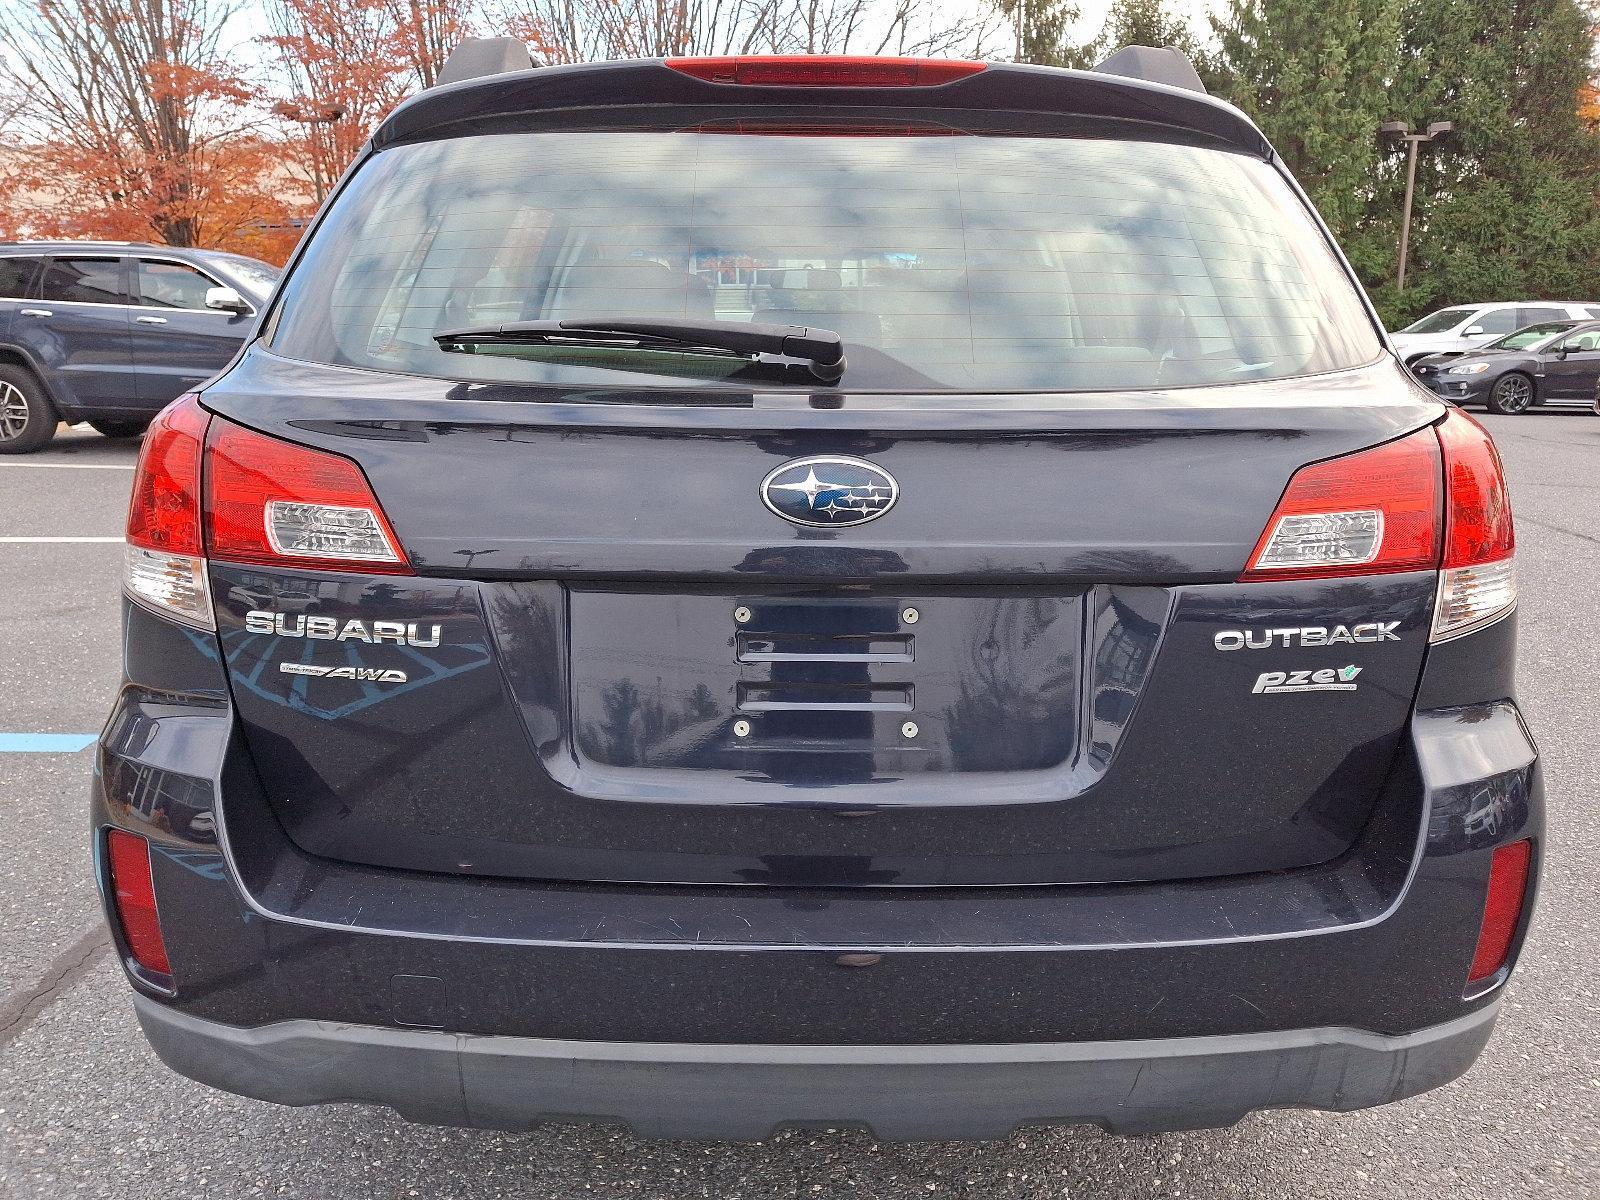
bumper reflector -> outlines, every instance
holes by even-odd
[[[1526,839],[1497,848],[1494,852],[1479,938],[1468,978],[1468,984],[1481,982],[1495,975],[1506,964],[1522,913],[1531,858],[1531,843]]]
[[[113,902],[129,952],[140,966],[153,973],[170,976],[171,969],[159,923],[148,842],[145,838],[113,828],[107,834],[107,846]]]

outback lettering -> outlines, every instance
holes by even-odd
[[[1225,630],[1214,634],[1214,645],[1217,650],[1257,649],[1319,646],[1362,643],[1397,642],[1401,640],[1394,631],[1400,625],[1399,621],[1360,623],[1353,625],[1287,627],[1258,630]]]

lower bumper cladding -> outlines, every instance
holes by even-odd
[[[1294,1107],[1347,1111],[1397,1100],[1441,1085],[1464,1073],[1487,1041],[1499,1013],[1495,1004],[1441,1025],[1394,1037],[1340,1027],[1148,1040],[948,1046],[827,1046],[601,1042],[477,1035],[298,1020],[245,1029],[192,1017],[142,995],[134,999],[145,1034],[163,1061],[185,1076],[233,1092],[288,1105],[350,1101],[390,1106],[410,1120],[429,1124],[516,1130],[550,1121],[624,1123],[642,1137],[758,1140],[783,1127],[860,1127],[893,1140],[998,1139],[1027,1124],[1094,1124],[1119,1135],[1226,1126],[1256,1109]]]

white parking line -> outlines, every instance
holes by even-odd
[[[68,469],[89,469],[131,471],[135,470],[135,464],[115,464],[48,462],[24,462],[0,460],[0,467],[11,467],[45,469],[51,468]]]
[[[121,543],[125,540],[122,536],[108,537],[83,537],[25,536],[0,536],[0,543],[17,544],[48,544],[57,543],[80,544],[102,544]]]

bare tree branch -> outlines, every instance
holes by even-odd
[[[239,187],[242,176],[263,166],[251,106],[255,91],[220,51],[221,30],[234,11],[232,0],[32,0],[15,6],[16,18],[0,27],[0,40],[29,99],[12,117],[21,140],[33,143],[25,163],[12,173],[57,196],[58,224],[101,207],[106,222],[139,228],[173,245],[197,245],[218,226],[232,227],[245,220],[256,193]]]
[[[815,53],[987,54],[1004,21],[993,8],[952,20],[941,17],[937,0],[488,0],[493,24],[529,42],[537,57],[550,64],[636,57],[762,53]]]

